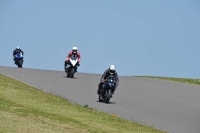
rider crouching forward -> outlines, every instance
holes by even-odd
[[[21,52],[24,57],[24,53],[22,49],[18,46],[17,46],[15,50],[14,48],[13,55],[13,59],[15,62],[16,65],[17,63],[16,62],[15,55]]]
[[[113,92],[112,92],[114,95],[114,92],[116,89],[118,85],[119,81],[118,75],[115,69],[115,66],[114,65],[110,65],[110,67],[104,71],[104,72],[100,80],[100,83],[98,84],[98,88],[97,92],[98,96],[101,92],[100,91],[104,82],[105,78],[106,80],[108,76],[109,77],[111,75],[113,75],[115,77],[116,81],[116,87],[115,87]]]
[[[70,57],[72,56],[76,57],[74,56],[78,57],[78,61],[77,66],[80,66],[81,57],[79,52],[78,51],[77,47],[73,47],[72,50],[73,51],[70,51],[65,62],[63,63],[65,63],[64,68],[66,72],[66,67],[69,62]],[[77,68],[76,66],[75,72],[77,72]]]

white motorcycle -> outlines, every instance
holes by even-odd
[[[66,67],[67,78],[68,77],[73,78],[76,71],[74,70],[77,70],[78,61],[78,57],[74,56],[76,57],[72,56],[69,61],[69,62]]]

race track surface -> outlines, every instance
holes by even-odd
[[[96,74],[76,73],[74,79],[66,78],[65,72],[59,71],[42,70],[21,68],[23,69],[8,67],[0,67],[0,73],[7,75],[35,86],[45,91],[61,96],[70,101],[83,105],[88,105],[88,106],[98,110],[110,113],[113,113],[120,117],[122,117],[129,120],[133,120],[143,124],[152,126],[159,129],[169,132],[176,133],[200,133],[200,86],[161,80],[144,78],[137,78],[121,76],[119,78],[119,86],[109,104],[102,103],[98,102],[97,88],[101,75]]]

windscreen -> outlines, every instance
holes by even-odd
[[[114,76],[112,75],[108,77],[107,80],[107,81],[112,82],[116,82],[116,80]]]
[[[73,56],[72,54],[71,59],[72,60],[76,60],[77,58],[77,56]]]
[[[19,52],[17,52],[17,56],[21,56],[21,53]]]

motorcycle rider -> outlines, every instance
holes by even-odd
[[[113,75],[116,79],[116,87],[115,87],[113,92],[112,93],[113,95],[118,85],[119,81],[118,75],[115,69],[115,66],[114,65],[110,65],[110,67],[104,71],[104,72],[100,80],[100,83],[98,84],[98,88],[97,92],[98,96],[101,92],[101,90],[104,80],[105,79],[111,75]]]
[[[21,52],[23,56],[24,54],[24,53],[22,49],[18,46],[17,46],[15,50],[14,48],[13,55],[13,59],[15,62],[16,65],[15,55]]]
[[[64,61],[64,65],[65,63],[64,68],[66,72],[66,67],[69,62],[70,57],[73,55],[73,56],[77,56],[78,57],[78,61],[77,66],[79,66],[80,66],[81,57],[79,51],[78,53],[78,48],[77,47],[73,47],[72,50],[73,51],[70,51],[65,62]],[[75,72],[77,72],[77,67],[76,68]]]

